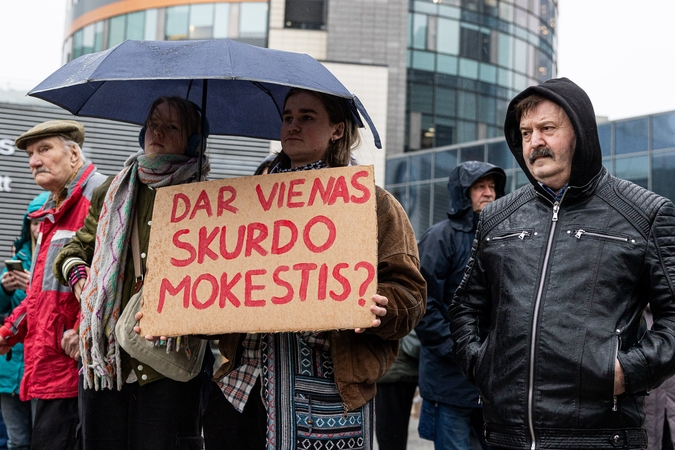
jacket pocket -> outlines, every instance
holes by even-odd
[[[298,439],[302,439],[311,437],[320,440],[322,436],[327,438],[335,434],[340,433],[357,440],[363,438],[363,408],[358,408],[353,411],[347,411],[347,407],[343,403],[334,380],[296,375],[293,401]]]
[[[531,230],[523,229],[525,230],[514,230],[514,231],[501,234],[488,236],[486,239],[487,242],[498,242],[508,240],[518,239],[522,241],[533,236],[534,232]]]
[[[570,230],[567,231],[567,234],[579,240],[593,239],[597,239],[609,242],[619,243],[634,244],[636,240],[627,236],[619,234],[600,231],[594,231],[591,229],[583,229]]]

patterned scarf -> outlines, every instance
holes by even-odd
[[[175,185],[196,179],[198,159],[182,155],[162,155],[148,156],[141,150],[126,161],[123,168],[113,180],[106,194],[98,223],[94,252],[89,275],[80,300],[82,315],[80,327],[81,353],[84,376],[84,388],[89,389],[121,389],[123,385],[120,348],[115,335],[115,327],[121,313],[122,288],[125,275],[124,268],[130,241],[131,222],[134,218],[136,195],[139,182],[153,188]],[[203,173],[205,177],[209,170],[208,158],[203,157]]]

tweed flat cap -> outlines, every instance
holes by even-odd
[[[77,143],[82,147],[84,141],[85,133],[84,127],[80,122],[72,120],[51,120],[36,125],[24,133],[15,140],[15,145],[18,149],[25,150],[30,140],[58,135],[62,135]]]

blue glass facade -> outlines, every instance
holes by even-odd
[[[556,76],[556,49],[555,26],[557,11],[557,0],[411,0],[410,7],[408,37],[406,128],[405,152],[501,136],[501,121],[511,98],[528,86]]]
[[[507,177],[506,191],[510,192],[529,182],[512,155],[504,138],[500,137],[387,157],[385,186],[401,203],[407,211],[417,235],[421,235],[429,226],[446,218],[448,204],[447,181],[449,172],[456,164],[470,160],[485,161],[498,165],[506,171]],[[626,179],[675,201],[675,111],[608,122],[597,125],[603,156],[603,163],[611,174]]]

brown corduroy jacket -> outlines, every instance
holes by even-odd
[[[382,318],[380,327],[368,329],[360,335],[351,330],[327,330],[334,367],[334,377],[346,410],[353,410],[362,406],[375,396],[376,388],[375,384],[389,369],[396,358],[400,339],[412,331],[424,314],[426,302],[426,283],[419,270],[419,259],[414,231],[404,210],[391,194],[377,186],[378,260],[378,294],[388,297],[387,314]],[[225,361],[214,375],[214,380],[218,380],[236,368],[242,348],[241,343],[245,334],[229,334],[221,337],[219,347]]]

